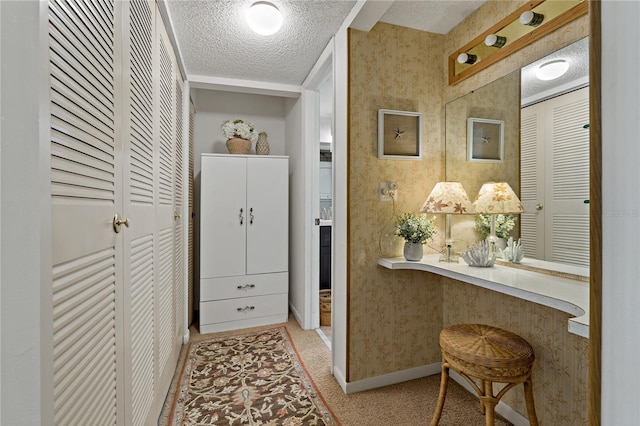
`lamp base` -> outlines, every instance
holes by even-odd
[[[459,263],[459,256],[455,254],[453,249],[451,245],[447,245],[441,255],[439,259],[439,262],[453,263]]]

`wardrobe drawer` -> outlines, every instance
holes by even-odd
[[[288,271],[283,273],[248,275],[228,277],[200,279],[200,301],[209,301],[234,298],[255,296],[288,292]]]
[[[200,302],[200,323],[204,324],[239,321],[254,318],[264,317],[282,314],[286,315],[288,311],[288,298],[287,293],[276,294],[206,302]]]

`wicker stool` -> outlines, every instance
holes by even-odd
[[[467,380],[479,395],[481,412],[485,414],[486,426],[494,426],[495,407],[504,394],[519,383],[523,383],[529,421],[532,426],[538,426],[532,388],[532,366],[535,357],[532,346],[518,335],[495,327],[479,324],[459,324],[445,328],[441,331],[439,340],[442,353],[442,370],[440,391],[436,410],[430,426],[438,426],[444,404],[450,367]],[[507,384],[497,395],[493,395],[493,382]]]

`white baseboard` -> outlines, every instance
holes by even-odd
[[[346,389],[345,393],[350,394],[395,384],[440,373],[440,362],[431,364],[409,369],[370,378],[353,382],[345,383],[342,389]]]
[[[304,320],[297,309],[290,303],[289,304],[289,310],[290,312],[294,317],[300,326],[303,330],[306,330]]]

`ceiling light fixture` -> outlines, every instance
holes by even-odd
[[[283,22],[283,18],[281,13],[276,6],[271,3],[264,1],[258,1],[251,5],[247,11],[246,16],[247,21],[251,29],[255,32],[261,35],[271,35],[277,32],[281,27]]]
[[[536,76],[538,79],[546,81],[551,80],[558,78],[566,73],[569,67],[569,63],[563,59],[559,59],[543,63],[536,70]]]

